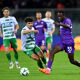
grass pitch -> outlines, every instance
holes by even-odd
[[[0,80],[80,80],[80,68],[74,65],[70,64],[69,60],[68,59],[67,55],[64,51],[62,52],[57,53],[55,56],[54,62],[52,67],[53,69],[50,75],[47,75],[42,73],[38,71],[38,67],[36,61],[35,61],[31,59],[27,56],[21,51],[17,51],[19,52],[19,62],[21,67],[27,67],[29,69],[30,73],[28,76],[21,76],[20,73],[20,69],[16,69],[15,65],[14,68],[10,70],[9,67],[9,63],[7,59],[4,51],[0,51]],[[76,59],[80,61],[80,51],[75,51],[75,59]],[[14,55],[13,51],[10,52],[12,57],[13,62],[15,62]]]

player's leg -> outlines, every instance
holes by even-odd
[[[14,66],[12,61],[11,60],[11,55],[9,50],[9,46],[10,42],[9,39],[4,39],[3,42],[6,54],[7,58],[10,63],[10,67],[8,68],[12,69],[13,67]]]
[[[45,41],[46,40],[42,40],[40,44],[40,48],[43,52],[44,54],[46,52]]]
[[[33,59],[37,61],[38,66],[41,68],[43,68],[42,62],[41,61],[38,55],[33,52],[35,51],[31,50],[29,51],[23,51],[23,52]]]
[[[56,53],[62,50],[63,50],[63,43],[62,45],[61,40],[58,44],[53,47],[53,50],[51,50],[49,58],[48,64],[46,69],[42,69],[40,68],[39,70],[44,73],[46,74],[50,74],[51,67],[54,60],[54,57]]]
[[[80,62],[78,62],[78,61],[74,59],[74,43],[72,44],[66,45],[65,50],[68,54],[68,56],[70,63],[80,67]]]
[[[47,37],[46,39],[47,51],[47,62],[49,59],[49,54],[51,51],[52,41],[52,37],[50,36],[51,37]]]
[[[44,52],[42,53],[46,52],[45,47],[43,44],[41,47],[40,45],[40,49]]]
[[[49,59],[47,67],[51,69],[52,63],[53,63],[55,54],[62,50],[62,49],[59,45],[55,45],[51,51],[49,57]]]
[[[17,47],[17,43],[16,38],[12,38],[14,39],[10,39],[11,47],[13,48],[14,52],[14,56],[16,61],[15,62],[17,68],[20,68],[18,60],[18,54]]]
[[[45,58],[43,53],[40,48],[36,45],[35,50],[35,51],[37,54],[42,60],[45,65],[46,65],[46,58]]]
[[[70,63],[75,65],[79,67],[80,67],[80,62],[74,59],[74,54],[72,53],[73,54],[68,54],[68,56]]]
[[[32,60],[33,59],[36,60],[38,65],[40,68],[44,68],[42,63],[39,57],[39,56],[34,53],[31,55]]]

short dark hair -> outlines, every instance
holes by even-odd
[[[11,11],[10,10],[10,8],[6,7],[5,6],[2,10],[2,11],[7,10]]]
[[[25,20],[26,24],[28,22],[33,22],[33,18],[31,17],[26,17]]]
[[[60,10],[56,13],[63,13],[61,14],[65,15],[65,11],[64,10]]]

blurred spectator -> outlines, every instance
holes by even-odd
[[[65,6],[61,3],[58,3],[57,6],[58,9],[63,9],[64,7]]]
[[[6,6],[8,6],[8,7],[16,9],[21,8],[76,8],[77,6],[80,7],[80,0],[0,0],[0,8],[2,8]]]

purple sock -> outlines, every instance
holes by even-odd
[[[53,61],[48,61],[48,63],[47,68],[51,69],[51,68]]]

